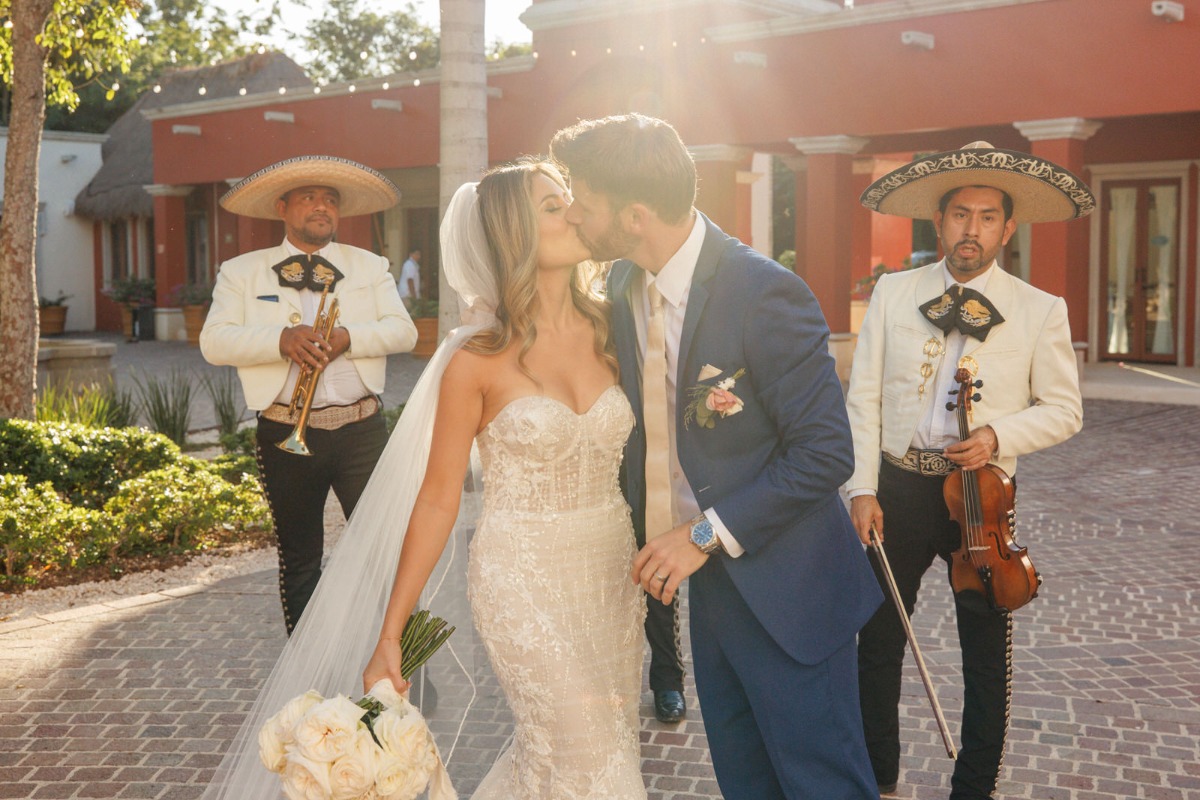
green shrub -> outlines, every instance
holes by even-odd
[[[384,409],[383,414],[387,430],[391,433],[394,429],[405,407],[405,403],[401,403],[394,408],[388,409]]]
[[[258,482],[250,479],[234,484],[224,480],[196,459],[182,457],[179,463],[146,473],[123,483],[117,494],[106,503],[104,509],[114,527],[120,554],[131,554],[163,550],[204,549],[214,544],[230,540],[246,529],[269,527],[269,514]]]
[[[256,479],[259,477],[258,462],[255,456],[242,453],[224,453],[206,463],[208,469],[230,483],[239,484],[248,477]]]
[[[66,422],[77,423],[93,427],[126,427],[132,424],[136,415],[132,395],[127,391],[118,391],[110,379],[106,384],[90,384],[74,390],[67,387],[47,386],[40,391],[37,398],[35,415],[38,422]]]
[[[154,430],[165,435],[178,445],[184,445],[190,421],[191,408],[192,384],[185,370],[173,369],[168,375],[162,378],[152,375],[141,378],[135,375],[133,379],[140,399],[141,407]]]
[[[0,473],[26,476],[31,486],[48,481],[58,493],[72,504],[97,509],[115,494],[122,481],[179,461],[180,449],[164,436],[139,428],[90,428],[83,425],[66,423],[38,423],[15,419],[0,420]]]
[[[217,371],[203,374],[201,380],[212,402],[217,417],[219,433],[223,436],[236,433],[246,406],[241,400],[241,391],[235,370],[231,368],[222,368]]]
[[[226,434],[222,433],[219,437],[219,443],[226,454],[236,454],[254,456],[256,452],[256,426],[247,426],[235,432]]]
[[[48,481],[30,485],[24,476],[0,474],[0,555],[5,583],[34,582],[38,573],[51,568],[70,568],[98,563],[110,555],[114,544],[113,532],[105,516],[97,510],[71,506],[60,498]]]

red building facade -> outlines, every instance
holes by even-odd
[[[917,153],[953,149],[977,140],[1050,158],[1084,178],[1096,190],[1100,209],[1084,221],[1023,227],[1008,250],[1004,266],[1068,301],[1073,338],[1087,344],[1088,357],[1194,365],[1197,342],[1197,219],[1200,207],[1200,83],[1190,78],[1200,64],[1200,9],[1141,0],[858,0],[849,8],[831,0],[536,0],[522,17],[532,30],[535,56],[494,63],[489,72],[489,149],[492,162],[544,151],[554,131],[578,119],[636,110],[670,120],[693,149],[702,183],[698,205],[729,232],[776,256],[761,220],[772,211],[761,190],[772,180],[765,156],[777,156],[791,170],[796,268],[817,293],[835,335],[853,331],[852,286],[879,262],[898,267],[920,244],[911,221],[874,215],[858,206],[857,197],[872,180]],[[412,245],[435,251],[439,126],[437,73],[431,72],[313,89],[290,89],[166,107],[147,113],[153,127],[156,271],[169,286],[188,272],[183,242],[186,208],[211,207],[212,264],[282,238],[280,225],[233,217],[213,202],[230,182],[282,158],[311,152],[352,158],[386,172],[405,193],[400,207],[374,218],[344,220],[341,239],[384,252],[397,268]]]

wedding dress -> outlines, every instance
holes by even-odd
[[[644,595],[628,576],[635,549],[628,508],[616,483],[622,448],[634,421],[630,407],[619,386],[607,389],[584,414],[578,414],[557,400],[541,396],[525,396],[507,404],[477,438],[484,474],[483,510],[470,549],[467,583],[474,623],[517,723],[511,744],[474,793],[475,800],[633,800],[647,797],[640,770],[638,705],[643,657]]]

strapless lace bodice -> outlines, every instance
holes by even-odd
[[[560,401],[537,395],[521,397],[507,404],[476,439],[485,474],[484,510],[545,514],[567,512],[604,507],[619,501],[618,474],[620,454],[633,424],[632,411],[620,388],[615,385],[602,393],[590,409],[579,415]]]

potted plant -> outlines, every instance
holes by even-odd
[[[182,309],[188,344],[198,344],[199,336],[204,324],[212,297],[212,287],[206,283],[189,283],[177,287],[173,292],[173,300]]]
[[[65,320],[68,308],[64,303],[70,296],[60,291],[55,298],[49,298],[39,295],[39,332],[41,336],[58,335],[63,333],[65,328]]]
[[[416,358],[430,358],[436,350],[438,335],[438,319],[439,305],[437,300],[432,298],[416,298],[408,301],[408,308],[418,333],[418,340],[411,353]]]
[[[114,279],[111,284],[103,293],[120,306],[123,332],[128,341],[135,341],[133,328],[135,311],[145,306],[153,304],[155,297],[155,281],[151,278],[130,277],[126,278]]]

